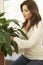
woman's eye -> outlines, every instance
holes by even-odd
[[[22,12],[28,12],[28,10],[22,10]]]
[[[24,10],[27,12],[28,12],[28,10]]]

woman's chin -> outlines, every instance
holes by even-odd
[[[26,19],[28,18],[24,17],[25,20],[28,20]]]

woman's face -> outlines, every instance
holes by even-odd
[[[28,8],[27,5],[23,5],[22,8],[22,12],[25,20],[27,20],[31,19],[32,15],[32,14]]]

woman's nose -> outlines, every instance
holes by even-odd
[[[23,12],[23,15],[25,15],[25,12]]]

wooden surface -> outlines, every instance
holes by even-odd
[[[2,52],[0,52],[0,65],[4,65],[4,53]]]

